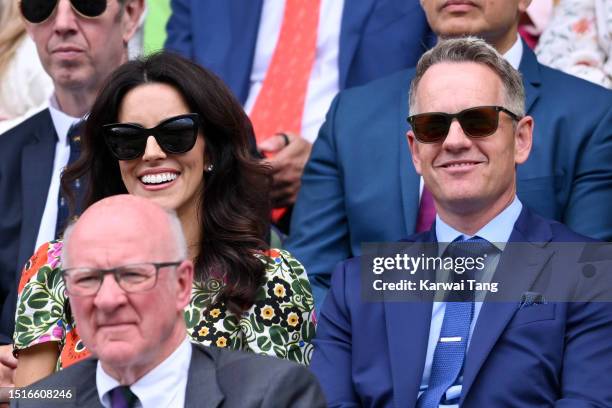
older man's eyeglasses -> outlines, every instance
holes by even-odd
[[[500,112],[504,112],[511,118],[516,121],[520,120],[520,117],[502,106],[480,106],[463,110],[457,113],[452,114],[441,112],[433,112],[425,113],[409,116],[407,119],[412,127],[416,139],[422,143],[436,143],[444,141],[450,129],[451,123],[456,117],[460,125],[466,135],[472,138],[480,138],[488,136],[492,134],[497,130],[499,123],[499,116]]]
[[[21,14],[28,22],[36,24],[46,21],[53,13],[57,7],[59,0],[20,0],[20,6]],[[70,0],[72,8],[76,13],[83,17],[90,18],[94,18],[103,14],[107,6],[107,0]]]
[[[104,125],[103,128],[106,143],[114,157],[119,160],[131,160],[141,157],[145,151],[148,137],[153,136],[161,149],[170,154],[182,154],[192,149],[196,142],[199,126],[199,115],[196,113],[190,113],[169,118],[163,121],[156,126],[148,129],[137,124],[129,123],[117,123]]]
[[[81,267],[63,269],[62,274],[68,295],[75,296],[92,296],[96,294],[100,288],[106,274],[112,274],[120,288],[129,293],[141,292],[150,290],[155,287],[160,269],[170,267],[177,267],[182,263],[179,261],[176,262],[152,263],[142,263],[126,265],[108,269],[85,268]]]

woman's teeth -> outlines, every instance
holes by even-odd
[[[141,177],[141,181],[145,184],[158,184],[167,182],[175,180],[179,176],[175,173],[161,173],[157,174],[148,174]]]

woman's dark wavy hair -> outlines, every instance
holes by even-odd
[[[251,124],[239,103],[218,77],[196,64],[175,54],[160,52],[138,60],[127,62],[114,72],[99,93],[88,118],[82,140],[82,152],[80,158],[64,172],[61,183],[66,195],[74,202],[70,186],[78,179],[85,182],[84,209],[105,197],[128,192],[121,178],[118,162],[111,154],[105,143],[101,125],[117,122],[122,100],[130,90],[147,83],[165,83],[179,91],[191,111],[199,114],[201,130],[205,140],[205,161],[215,167],[205,175],[198,205],[198,221],[201,227],[198,255],[195,260],[196,278],[202,281],[211,276],[224,276],[226,285],[220,295],[230,309],[238,313],[249,308],[253,303],[256,292],[264,282],[265,265],[253,254],[268,249],[265,239],[269,230],[270,196],[270,169],[255,158],[249,146],[253,132]]]

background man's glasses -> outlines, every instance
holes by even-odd
[[[73,296],[92,296],[96,294],[101,286],[102,282],[107,274],[112,274],[119,286],[126,292],[131,293],[147,291],[155,287],[160,269],[167,267],[177,267],[182,263],[178,261],[176,262],[154,263],[142,263],[127,265],[109,269],[79,268],[70,268],[62,270],[62,274],[68,295]]]
[[[114,157],[120,160],[131,160],[141,157],[145,151],[148,137],[153,136],[158,144],[164,152],[172,154],[179,154],[184,153],[192,149],[195,144],[199,127],[199,115],[195,113],[191,113],[168,118],[155,127],[147,129],[137,124],[127,123],[122,123],[108,124],[103,126],[106,143]]]
[[[472,138],[479,138],[488,136],[492,134],[497,130],[499,122],[499,113],[504,112],[514,120],[519,121],[520,117],[502,106],[480,106],[466,109],[454,114],[439,112],[424,113],[410,116],[407,119],[413,129],[416,139],[422,143],[435,143],[442,142],[448,134],[453,119],[457,118],[461,127],[466,135]]]
[[[41,23],[48,19],[54,12],[60,0],[20,0],[20,6],[21,14],[28,22],[36,24]],[[82,17],[91,18],[97,17],[105,12],[107,5],[107,0],[70,0],[71,5],[73,10]]]

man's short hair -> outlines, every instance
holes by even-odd
[[[525,115],[525,93],[520,73],[489,44],[480,38],[470,36],[466,37],[440,40],[437,45],[421,56],[416,68],[416,73],[412,81],[409,99],[410,115],[421,112],[415,112],[416,104],[416,91],[420,81],[427,70],[437,63],[451,63],[472,62],[485,65],[494,71],[500,78],[504,87],[506,108],[521,117]]]

